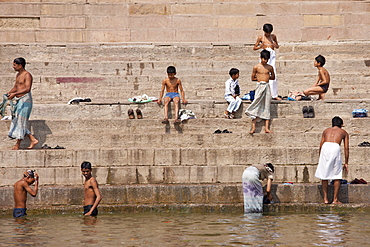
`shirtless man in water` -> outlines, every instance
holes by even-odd
[[[32,171],[33,170],[29,170],[25,172],[24,171],[23,177],[21,180],[17,181],[14,185],[14,204],[13,217],[18,218],[18,217],[27,216],[26,211],[27,191],[31,196],[35,197],[37,195],[38,189],[39,177],[36,172]],[[30,186],[32,184],[35,183],[35,186],[33,190]]]
[[[322,188],[324,200],[325,205],[329,203],[328,196],[328,180],[334,180],[334,191],[333,204],[338,204],[342,203],[338,200],[338,195],[340,187],[340,179],[342,179],[342,162],[341,151],[340,146],[343,140],[344,145],[344,149],[345,161],[343,166],[346,173],[348,173],[349,147],[349,136],[347,132],[342,129],[343,125],[343,120],[339,117],[335,116],[332,120],[332,127],[327,129],[323,132],[320,144],[320,154],[319,163],[316,172],[314,176],[322,180]]]
[[[258,118],[265,119],[265,133],[273,133],[269,128],[270,119],[271,97],[271,93],[269,85],[269,81],[275,79],[275,75],[274,70],[272,66],[267,64],[270,57],[269,51],[263,50],[260,55],[261,62],[253,67],[251,78],[252,81],[257,81],[257,87],[255,91],[255,97],[251,104],[247,109],[245,113],[252,118],[252,127],[249,133],[251,134],[255,133],[256,129],[256,123]]]
[[[28,120],[30,116],[32,108],[32,98],[31,91],[33,79],[32,75],[27,71],[25,69],[26,62],[24,58],[16,58],[13,63],[13,69],[18,72],[16,76],[16,81],[13,87],[7,94],[8,100],[15,100],[15,106],[16,110],[14,113],[14,117],[11,124],[9,134],[7,135],[11,138],[18,140],[12,149],[16,150],[20,148],[21,141],[23,140],[26,135],[30,138],[30,144],[28,149],[32,149],[38,142],[38,141],[31,133],[28,129]]]
[[[174,123],[179,124],[180,122],[178,114],[179,112],[179,105],[180,99],[179,95],[178,90],[180,90],[182,102],[183,104],[187,104],[188,102],[185,98],[185,93],[184,93],[181,81],[179,78],[175,77],[176,73],[176,68],[173,66],[168,66],[167,71],[168,76],[167,78],[163,80],[159,99],[156,103],[161,104],[165,89],[167,92],[163,100],[164,102],[164,119],[161,123],[167,124],[169,123],[168,118],[168,106],[171,101],[173,101],[175,105],[175,119]]]
[[[81,165],[81,170],[82,174],[85,178],[84,187],[84,215],[87,216],[96,216],[98,215],[98,211],[97,207],[101,200],[102,199],[100,191],[98,187],[98,185],[97,181],[92,175],[92,167],[90,162],[85,161]]]

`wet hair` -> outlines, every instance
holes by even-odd
[[[28,170],[24,173],[24,177],[29,177],[34,178],[35,177],[34,174],[35,170]]]
[[[167,73],[175,73],[176,75],[176,68],[174,66],[170,66],[168,67],[167,68]]]
[[[90,162],[86,161],[84,161],[81,165],[81,169],[90,169],[91,171],[92,167],[92,166]]]
[[[339,116],[335,116],[332,120],[332,127],[338,126],[336,127],[342,127],[343,123],[343,121]]]
[[[325,57],[321,55],[318,55],[315,59],[318,64],[319,62],[321,67],[325,65],[326,61]]]
[[[229,74],[230,76],[235,75],[239,73],[239,70],[236,68],[231,68],[229,72]]]
[[[270,163],[266,163],[265,165],[271,169],[274,174],[274,166]]]
[[[263,25],[263,31],[266,33],[271,33],[273,31],[273,27],[272,24],[269,24],[267,23]]]
[[[25,68],[26,64],[26,60],[24,58],[20,57],[15,59],[14,59],[13,63],[14,61],[14,63],[22,65],[23,68]]]
[[[270,52],[264,49],[265,50],[262,50],[260,54],[260,58],[263,58],[269,60],[270,58]]]

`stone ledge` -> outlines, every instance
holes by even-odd
[[[122,213],[204,213],[225,213],[223,214],[234,213],[243,214],[243,203],[236,203],[232,204],[174,204],[128,205],[111,205],[99,204],[99,214]],[[327,205],[319,203],[276,203],[274,204],[264,205],[264,214],[287,213],[329,213],[370,212],[370,204],[351,204],[331,205]],[[83,210],[81,205],[70,205],[68,206],[56,206],[34,207],[27,209],[28,216],[58,214],[72,214],[81,215]],[[2,207],[0,210],[0,216],[11,216],[13,209]]]

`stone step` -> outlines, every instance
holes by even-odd
[[[25,54],[30,66],[35,62],[56,62],[61,63],[65,61],[89,61],[93,62],[98,61],[109,61],[116,62],[129,61],[133,62],[138,61],[183,61],[184,58],[192,60],[206,59],[207,60],[248,60],[247,57],[258,57],[259,51],[253,51],[253,44],[225,42],[190,42],[186,43],[172,42],[155,42],[137,43],[133,42],[125,43],[110,43],[102,44],[84,43],[77,43],[53,44],[38,42],[40,43],[17,44],[0,44],[3,56],[9,59],[8,69],[11,69],[11,64],[14,54]],[[305,59],[311,61],[318,52],[326,56],[329,60],[351,58],[364,59],[368,59],[366,52],[370,42],[369,40],[363,40],[359,41],[316,41],[294,42],[280,42],[280,47],[277,51],[278,59],[287,60],[298,60]],[[28,53],[33,55],[27,58]]]
[[[251,125],[250,121],[240,120],[235,120],[231,123],[224,119],[207,121],[207,119],[195,120],[179,126],[164,126],[156,120],[125,120],[113,123],[104,120],[96,121],[92,124],[78,121],[46,121],[31,121],[30,125],[34,136],[40,141],[34,148],[39,149],[45,144],[51,147],[60,146],[70,149],[112,147],[131,148],[129,147],[146,148],[150,147],[163,148],[174,146],[181,148],[187,147],[192,148],[223,147],[227,148],[240,147],[317,147],[321,138],[322,131],[327,127],[331,127],[331,121],[327,119],[316,120],[317,122],[311,121],[312,126],[303,120],[299,121],[295,120],[281,119],[274,120],[271,125],[272,134],[264,134],[263,123],[257,125],[257,134],[252,135],[248,134]],[[366,131],[370,124],[370,118],[365,121],[348,121],[344,119],[346,124],[344,129],[350,133],[350,147],[357,147],[360,143],[370,140],[369,135]],[[7,136],[11,121],[2,121],[0,125],[0,149],[9,150],[14,144],[14,140],[10,140]],[[22,150],[29,146],[29,139],[25,138],[21,145]],[[226,129],[234,133],[212,134],[218,129],[222,131]]]
[[[176,66],[177,70],[177,74],[180,78],[190,74],[206,75],[208,74],[223,75],[227,76],[230,68],[235,67],[241,70],[241,75],[250,74],[254,65],[259,64],[259,55],[257,52],[254,57],[249,57],[238,60],[228,61],[209,59],[187,60],[175,62],[161,61],[119,61],[112,63],[112,61],[75,61],[53,62],[46,61],[38,62],[34,62],[25,67],[35,76],[84,76],[89,75],[114,76],[147,76],[166,77],[166,68],[170,65]],[[347,57],[342,59],[328,60],[325,66],[329,72],[336,73],[353,73],[354,71],[363,72],[367,67],[364,59],[354,58],[352,59]],[[308,60],[303,59],[299,57],[297,60],[284,60],[277,58],[276,65],[277,72],[282,74],[293,73],[309,73],[316,70],[313,65],[314,57]],[[0,64],[1,74],[10,76],[14,71],[11,63],[2,62]]]
[[[211,205],[218,204],[240,204],[241,214],[243,211],[243,195],[241,183],[237,184],[216,184],[194,185],[152,185],[100,186],[100,190],[103,198],[99,207],[105,212],[112,212],[116,206],[145,205],[157,205],[157,207],[166,204],[190,205],[195,204]],[[272,189],[275,204],[269,205],[265,205],[266,209],[277,207],[286,203],[307,203],[311,204],[322,203],[321,185],[315,184],[294,184],[290,185],[278,184],[273,184]],[[59,187],[41,186],[38,195],[34,198],[29,198],[27,205],[31,212],[34,207],[40,206],[49,207],[58,205],[63,206],[79,205],[82,211],[82,206],[81,201],[83,197],[83,190],[82,186],[70,187]],[[341,185],[339,196],[339,200],[345,203],[351,203],[350,207],[356,206],[352,203],[363,203],[368,204],[370,199],[367,195],[369,194],[370,185]],[[13,193],[13,187],[0,187],[1,194],[0,203],[1,209],[12,209]],[[329,185],[329,197],[332,201],[333,193],[333,187]],[[347,204],[338,206],[337,204],[334,209],[339,210]],[[332,205],[326,207],[335,207]]]
[[[144,115],[144,119],[127,119],[127,117],[114,119],[93,119],[95,120],[83,119],[66,120],[60,119],[38,120],[29,120],[30,129],[43,135],[49,135],[53,134],[60,135],[91,134],[97,134],[101,133],[106,134],[128,135],[139,134],[145,135],[152,134],[191,134],[208,135],[218,129],[223,129],[228,128],[236,134],[240,134],[250,127],[250,118],[245,117],[232,119],[218,118],[205,118],[191,119],[187,122],[180,125],[183,132],[175,131],[176,129],[172,123],[168,126],[161,124],[159,118],[154,119]],[[271,120],[271,127],[277,134],[282,133],[319,133],[331,126],[331,122],[332,116],[320,118],[306,118],[298,117],[276,118]],[[344,124],[344,129],[351,134],[366,135],[370,124],[370,118],[362,118],[342,117]],[[2,120],[0,123],[0,132],[4,133],[8,131],[10,124],[10,120]],[[169,131],[165,130],[169,127]]]
[[[90,161],[94,166],[94,172],[103,184],[119,184],[176,183],[231,183],[238,182],[243,171],[248,165],[272,162],[276,167],[275,182],[315,182],[319,181],[314,176],[318,159],[318,147],[295,147],[291,148],[283,147],[252,147],[244,148],[236,147],[232,149],[226,148],[102,148],[92,149],[88,148],[78,149],[19,150],[15,151],[7,150],[0,150],[1,159],[0,164],[0,172],[4,175],[0,185],[10,185],[14,183],[13,179],[25,169],[35,169],[43,178],[43,183],[51,185],[77,185],[81,183],[81,175],[79,169],[81,163],[86,160]],[[348,180],[360,177],[370,182],[370,177],[366,171],[368,164],[367,156],[368,148],[360,147],[352,147],[350,151],[349,174],[343,177]]]
[[[133,109],[140,108],[145,118],[156,119],[163,119],[163,105],[159,105],[155,102],[143,104],[117,103],[112,102],[108,103],[82,103],[79,105],[55,104],[34,104],[30,120],[35,119],[41,120],[58,119],[72,120],[77,119],[127,119],[127,111],[131,108]],[[315,111],[315,118],[331,118],[335,116],[340,116],[344,118],[350,118],[354,109],[362,108],[369,109],[370,100],[365,99],[357,100],[345,99],[331,100],[330,99],[323,101],[272,101],[271,108],[271,115],[272,119],[277,118],[302,118],[302,106],[313,106]],[[195,100],[189,102],[186,106],[181,104],[180,108],[185,108],[193,111],[197,118],[224,118],[223,114],[227,106],[226,101],[202,100]],[[237,118],[242,118],[249,119],[244,113],[251,101],[244,101],[236,115]],[[169,110],[171,119],[173,116],[173,106],[171,102]],[[8,109],[6,114],[10,114]]]

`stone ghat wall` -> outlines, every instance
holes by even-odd
[[[1,0],[0,17],[0,43],[46,43],[133,42],[218,42],[225,43],[240,42],[251,43],[255,42],[257,36],[263,33],[261,29],[263,24],[268,22],[273,24],[275,28],[274,32],[281,41],[288,42],[314,41],[370,40],[370,20],[368,16],[370,9],[370,2],[366,1],[290,1],[286,0],[274,1],[258,1],[242,0],[238,1],[202,0],[185,1],[141,0],[137,1],[127,0],[62,0],[58,1],[50,0],[45,1],[39,0]]]
[[[104,212],[110,212],[115,211],[115,207],[143,206],[147,205],[159,208],[164,205],[188,205],[188,209],[193,205],[222,205],[238,207],[243,206],[243,198],[242,185],[211,185],[147,185],[125,186],[99,186],[103,199],[99,208],[105,208]],[[83,204],[83,185],[76,187],[58,187],[40,186],[38,195],[34,198],[29,196],[27,202],[28,208],[40,207],[45,206],[49,210],[53,211],[53,207],[60,206],[64,206],[79,205],[79,211]],[[322,202],[321,185],[303,184],[286,185],[280,184],[275,184],[272,189],[274,201],[277,205],[287,203],[306,203],[313,204]],[[345,203],[352,203],[348,207],[357,208],[353,203],[360,204],[358,203],[368,204],[370,200],[368,195],[369,185],[341,185],[339,196],[339,200]],[[12,208],[13,204],[13,187],[0,187],[0,215],[2,210]],[[333,194],[333,186],[330,185],[328,195],[330,200],[332,200]],[[286,210],[293,211],[293,205]],[[305,208],[302,205],[297,207]]]

